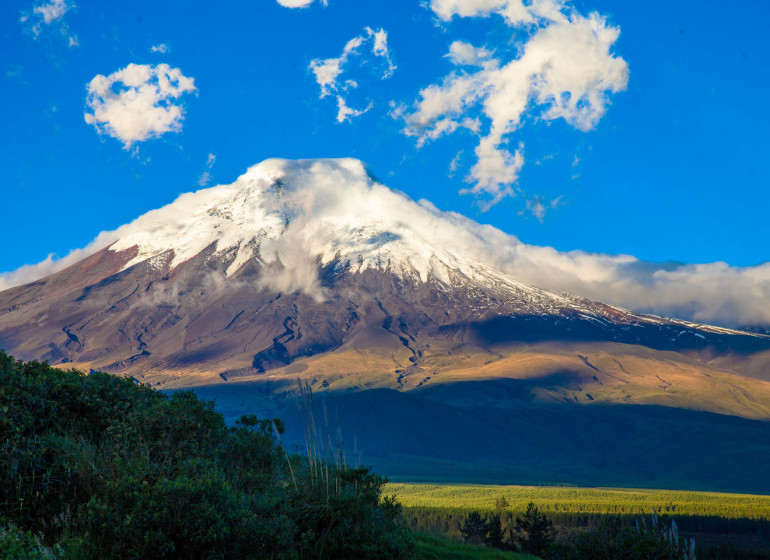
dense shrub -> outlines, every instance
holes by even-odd
[[[191,392],[178,392],[169,397],[127,379],[105,374],[58,370],[45,363],[17,361],[0,350],[0,515],[13,546],[38,546],[45,552],[60,543],[62,558],[94,559],[169,558],[400,558],[407,553],[411,545],[394,499],[380,496],[384,479],[367,471],[324,463],[325,485],[310,471],[317,466],[300,457],[287,455],[275,439],[282,428],[280,422],[246,416],[229,428],[210,402],[200,400]]]
[[[553,547],[549,557],[553,560],[695,560],[694,541],[690,539],[680,539],[675,522],[660,521],[655,513],[648,524],[647,519],[641,519],[634,527],[624,526],[619,518],[609,519],[597,530],[580,534],[560,546]]]
[[[61,557],[62,551],[57,547],[50,548],[43,545],[38,538],[29,531],[25,532],[20,530],[12,525],[0,525],[0,560],[55,560]]]

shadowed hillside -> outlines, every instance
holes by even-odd
[[[770,423],[731,416],[652,405],[549,403],[531,401],[527,384],[511,380],[460,382],[408,392],[385,389],[315,395],[318,413],[341,427],[348,448],[353,451],[354,441],[364,460],[394,480],[455,481],[536,484],[542,482],[572,483],[581,485],[695,489],[763,493],[770,493]],[[267,390],[266,383],[253,383],[240,387],[236,384],[198,388],[197,393],[217,401],[217,406],[227,417],[245,409],[263,409],[286,419],[288,441],[301,442],[301,425],[294,398],[258,400],[251,397]]]

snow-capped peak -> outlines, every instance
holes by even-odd
[[[388,269],[396,275],[417,274],[423,282],[431,275],[446,281],[449,271],[458,271],[471,279],[483,265],[491,241],[482,234],[489,230],[457,215],[439,211],[427,202],[417,203],[402,193],[389,189],[372,178],[361,161],[351,159],[290,161],[282,159],[270,159],[252,167],[233,183],[181,195],[171,204],[148,213],[113,233],[118,240],[111,248],[117,251],[137,246],[138,254],[126,267],[158,256],[173,248],[172,267],[186,261],[214,243],[216,253],[235,251],[236,255],[226,272],[231,275],[250,259],[272,262],[279,261],[289,269],[300,261],[325,264],[335,261],[358,272],[370,268]],[[513,245],[519,242],[514,238],[506,236]]]
[[[299,291],[319,295],[318,264],[336,263],[355,272],[373,268],[424,281],[431,277],[445,283],[458,275],[487,287],[495,276],[523,288],[517,281],[554,291],[575,293],[595,301],[702,322],[711,320],[725,325],[766,323],[769,315],[770,265],[740,269],[723,263],[665,266],[642,262],[632,256],[599,254],[576,250],[567,252],[521,243],[516,237],[452,212],[440,211],[428,201],[416,201],[375,181],[360,161],[353,159],[293,161],[272,158],[254,166],[232,183],[181,195],[174,202],[113,231],[101,233],[91,244],[60,259],[49,258],[42,262],[0,275],[0,290],[24,284],[62,270],[108,247],[114,251],[131,249],[137,252],[125,269],[140,262],[175,267],[210,247],[224,257],[230,276],[248,262],[281,263],[262,277],[268,279],[282,278],[279,284],[265,286],[284,292]],[[743,284],[747,289],[731,288]]]

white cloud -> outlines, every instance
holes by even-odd
[[[358,36],[352,39],[347,42],[340,57],[336,58],[322,59],[315,59],[311,61],[309,68],[315,76],[316,81],[321,89],[320,97],[323,98],[337,91],[338,87],[337,81],[343,70],[343,66],[348,60],[349,56],[357,54],[357,50],[363,42],[363,37]]]
[[[115,241],[114,232],[102,232],[85,248],[73,250],[64,257],[58,258],[53,254],[49,254],[47,258],[39,263],[30,265],[25,265],[13,271],[0,273],[0,291],[37,280],[60,271],[97,252]]]
[[[67,0],[51,0],[49,3],[40,5],[34,7],[33,13],[41,16],[43,23],[48,25],[62,18],[73,6],[72,4],[68,4]]]
[[[127,150],[135,143],[158,137],[168,132],[179,132],[185,111],[177,102],[183,94],[195,91],[194,80],[183,75],[179,68],[171,68],[168,64],[150,65],[132,64],[107,76],[97,74],[87,86],[87,111],[84,116],[87,123],[93,125],[100,133],[107,134],[123,142]]]
[[[502,16],[510,26],[516,26],[536,23],[541,18],[554,20],[560,16],[563,6],[569,0],[533,0],[527,4],[520,0],[430,0],[430,7],[439,18],[445,21],[450,20],[453,16],[466,17],[485,17],[495,14]]]
[[[388,68],[382,73],[382,79],[388,78],[392,75],[396,68],[392,61],[387,41],[387,32],[383,29],[372,30],[370,27],[366,27],[365,30],[374,43],[372,47],[372,53],[376,56],[385,59]]]
[[[517,249],[518,259],[506,267],[508,272],[527,282],[547,288],[568,291],[592,299],[644,312],[730,326],[770,324],[770,264],[748,267],[733,267],[724,263],[663,265],[641,261],[629,256],[599,255],[577,251],[562,253],[550,248],[522,245]]]
[[[460,164],[461,158],[464,150],[459,150],[449,164],[450,177],[454,175],[458,168]]]
[[[456,65],[466,65],[477,66],[488,60],[492,54],[488,49],[475,47],[469,43],[457,40],[453,42],[450,46],[449,52],[446,56]]]
[[[488,196],[490,206],[504,197],[517,194],[516,185],[524,163],[523,146],[515,138],[515,133],[529,115],[543,121],[562,119],[579,130],[586,131],[593,129],[607,110],[610,94],[625,90],[628,78],[628,68],[625,61],[611,52],[620,30],[608,24],[605,18],[596,13],[585,16],[563,3],[555,0],[538,0],[526,5],[520,0],[432,0],[430,6],[439,18],[449,21],[453,16],[482,17],[496,14],[504,18],[517,39],[523,35],[527,38],[515,54],[507,58],[466,42],[454,41],[446,56],[458,67],[437,83],[424,88],[411,109],[401,108],[391,114],[405,121],[404,133],[416,137],[418,146],[465,127],[480,136],[475,161],[466,178],[473,186],[466,191]]]
[[[528,213],[532,214],[542,224],[548,211],[557,207],[562,204],[563,197],[560,196],[550,201],[546,201],[543,196],[537,196],[526,199],[526,209],[518,213],[521,215]]]
[[[37,40],[45,27],[49,27],[56,24],[61,35],[67,36],[69,47],[74,47],[79,45],[77,35],[70,35],[68,25],[63,20],[64,16],[76,6],[71,1],[65,0],[52,0],[34,6],[31,13],[26,11],[22,12],[20,20],[34,36]]]
[[[150,47],[150,51],[153,53],[167,54],[170,50],[169,46],[165,43],[162,43],[158,45],[154,45]]]
[[[289,8],[304,8],[308,7],[313,4],[314,0],[277,0],[278,4],[284,7]],[[320,4],[327,7],[328,3],[327,0],[321,0]]]
[[[203,172],[199,178],[198,183],[199,187],[205,187],[211,182],[212,178],[211,172],[207,170]]]
[[[345,99],[339,95],[337,97],[338,113],[336,118],[337,122],[341,123],[365,113],[373,107],[373,102],[370,102],[368,106],[360,110],[353,109],[347,106]]]
[[[339,57],[324,59],[315,59],[310,62],[309,66],[320,88],[320,98],[335,95],[338,109],[336,120],[340,123],[347,121],[366,112],[373,107],[373,102],[369,102],[367,107],[362,109],[354,109],[349,106],[346,98],[347,92],[358,87],[358,82],[351,79],[341,80],[342,75],[353,61],[363,58],[368,51],[375,57],[383,59],[384,63],[379,71],[380,79],[388,79],[396,69],[391,57],[387,42],[387,32],[382,28],[375,30],[367,26],[363,34],[348,41]]]

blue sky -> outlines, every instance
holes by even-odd
[[[287,8],[272,0],[233,2],[136,1],[127,3],[9,0],[0,5],[0,109],[4,133],[0,139],[0,183],[4,201],[0,271],[9,271],[87,245],[100,231],[113,229],[201,184],[229,183],[255,163],[269,157],[305,158],[353,156],[364,160],[385,184],[518,236],[525,243],[570,250],[633,255],[645,261],[715,262],[748,267],[768,260],[766,218],[770,193],[770,109],[765,98],[770,84],[769,45],[763,37],[770,6],[762,0],[650,2],[585,1],[565,4],[563,12],[589,19],[594,12],[606,17],[603,27],[620,31],[602,64],[622,59],[628,74],[611,79],[618,91],[600,90],[604,112],[588,125],[566,118],[544,118],[548,104],[530,103],[499,147],[523,154],[516,180],[493,188],[511,193],[489,207],[493,194],[460,193],[479,184],[468,178],[478,160],[473,150],[489,132],[488,118],[477,104],[453,118],[478,119],[480,130],[461,129],[418,146],[419,137],[403,133],[418,117],[422,89],[447,83],[448,75],[472,75],[477,69],[455,64],[446,56],[455,40],[471,44],[502,64],[516,60],[550,19],[515,24],[498,14],[451,15],[449,4],[471,11],[481,0],[388,1],[340,0],[316,1],[303,8]],[[120,136],[86,122],[87,87],[98,74],[108,78],[131,63],[154,69],[164,63],[194,83],[178,96],[161,102],[182,108],[184,117],[144,141],[130,125]],[[337,80],[338,88],[323,98],[310,63],[340,57],[346,44],[356,36],[363,40]],[[337,93],[355,110],[367,111],[338,123]],[[387,57],[376,54],[374,33],[387,33]]]

